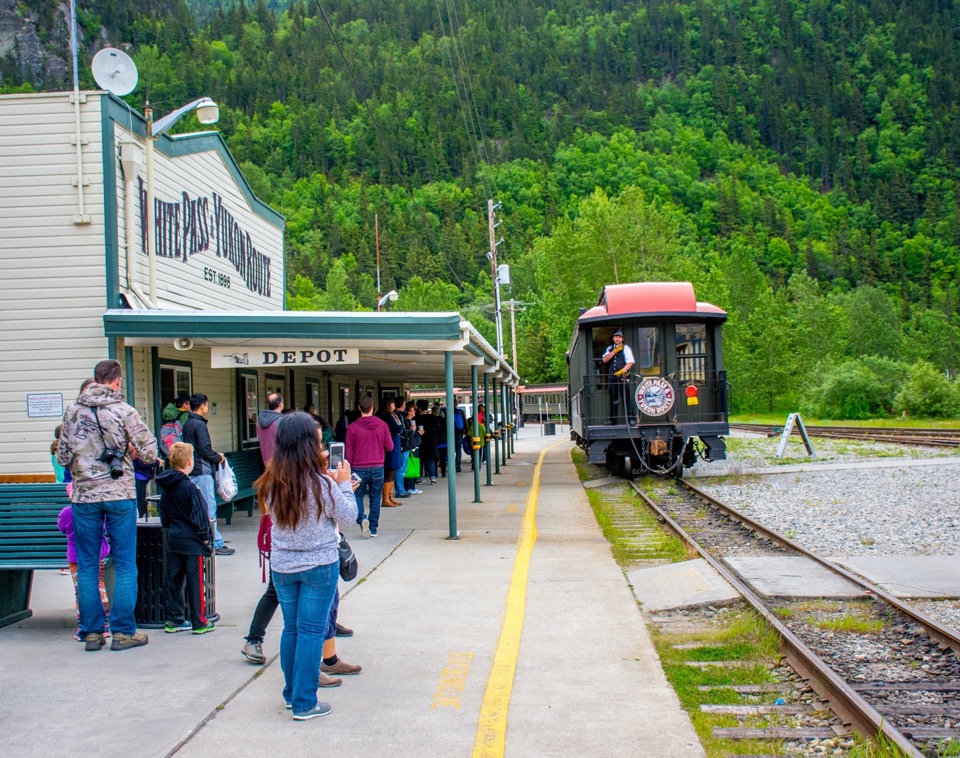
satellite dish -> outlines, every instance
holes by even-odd
[[[135,89],[138,82],[138,74],[135,64],[129,55],[116,48],[106,48],[99,51],[94,57],[91,64],[92,71],[95,81],[101,88],[119,96],[127,95]]]

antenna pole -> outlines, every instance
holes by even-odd
[[[382,311],[381,300],[381,288],[380,265],[379,231],[378,220],[378,214],[375,212],[375,238],[376,260],[377,286],[377,312]]]
[[[146,160],[147,188],[145,203],[146,207],[143,217],[143,221],[147,226],[147,250],[148,260],[149,294],[151,303],[157,303],[157,298],[155,268],[156,241],[155,236],[156,231],[154,220],[154,148],[153,117],[152,108],[148,101],[145,106],[144,111],[146,122]]]

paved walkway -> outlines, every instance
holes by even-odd
[[[87,653],[71,638],[75,628],[71,579],[52,571],[36,572],[32,619],[0,630],[0,755],[27,756],[314,756],[328,748],[343,756],[580,756],[594,754],[654,757],[704,755],[690,722],[666,681],[632,593],[596,523],[569,457],[571,444],[563,437],[541,437],[537,426],[521,430],[515,453],[491,487],[482,487],[482,503],[473,503],[473,477],[466,469],[457,484],[459,540],[449,540],[445,479],[396,509],[384,509],[379,537],[363,541],[355,528],[348,532],[361,566],[361,578],[342,587],[341,622],[357,631],[353,638],[337,640],[341,656],[365,671],[320,694],[335,708],[329,717],[294,723],[281,698],[282,676],[276,656],[283,621],[278,611],[266,638],[267,666],[254,667],[239,655],[250,617],[262,590],[255,546],[257,519],[238,514],[224,532],[237,554],[217,559],[218,605],[222,618],[215,633],[197,637],[152,630],[148,647],[120,652]]]

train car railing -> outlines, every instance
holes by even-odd
[[[680,424],[717,423],[727,421],[727,392],[726,371],[706,371],[703,363],[693,359],[684,365],[682,382],[678,374],[663,376],[645,376],[631,373],[625,380],[609,381],[606,376],[594,374],[584,376],[581,390],[575,398],[573,411],[585,426],[636,424]],[[619,401],[611,414],[611,395]]]

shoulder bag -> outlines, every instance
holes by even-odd
[[[345,536],[341,534],[338,548],[339,552],[339,569],[340,577],[345,581],[350,581],[356,578],[358,573],[358,562],[352,549]]]

